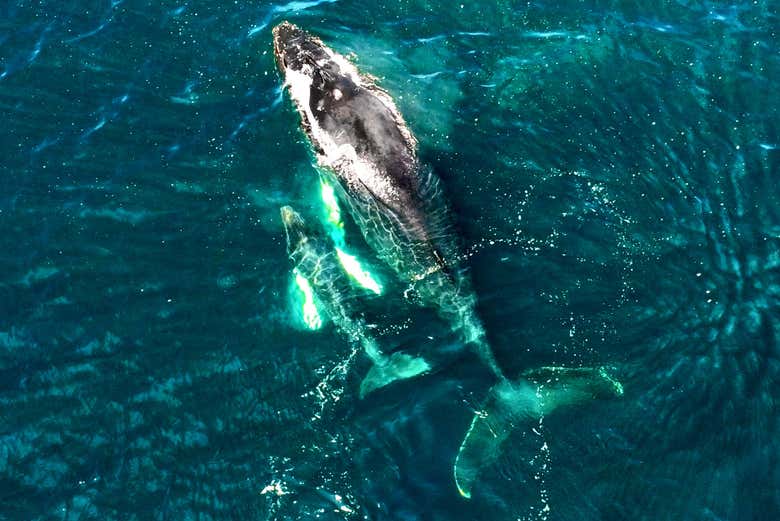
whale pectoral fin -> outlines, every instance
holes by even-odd
[[[524,372],[520,382],[502,381],[491,388],[484,408],[476,413],[457,454],[454,466],[454,479],[459,492],[464,498],[470,498],[472,489],[482,468],[495,462],[500,454],[501,445],[518,426],[529,426],[541,417],[561,407],[590,401],[596,398],[616,397],[623,394],[623,386],[603,368],[581,368],[544,367]]]
[[[390,356],[376,363],[369,371],[361,383],[360,390],[360,398],[379,388],[383,387],[398,380],[414,377],[429,371],[431,367],[426,360],[420,357],[415,357],[402,353],[395,353]]]

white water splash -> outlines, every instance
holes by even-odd
[[[268,27],[268,26],[276,15],[299,12],[322,4],[333,3],[337,2],[339,0],[315,0],[307,1],[295,0],[285,4],[273,6],[262,22],[252,27],[249,31],[247,36],[251,37]]]

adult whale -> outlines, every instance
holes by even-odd
[[[455,460],[454,475],[459,492],[469,498],[481,467],[495,459],[501,445],[513,428],[562,406],[601,396],[622,394],[622,386],[601,369],[543,368],[525,373],[515,383],[506,377],[497,363],[476,310],[476,299],[460,259],[455,236],[448,223],[447,206],[434,174],[418,161],[415,139],[389,94],[380,88],[371,77],[361,74],[352,63],[323,44],[322,40],[285,21],[273,29],[274,53],[294,103],[301,117],[303,130],[312,144],[322,173],[336,188],[369,245],[405,281],[412,285],[423,302],[434,307],[466,344],[472,345],[498,380],[487,395],[483,410],[476,413]]]
[[[302,120],[303,129],[313,145],[318,162],[333,183],[368,244],[405,281],[413,285],[415,294],[426,304],[434,307],[467,344],[472,344],[496,377],[504,378],[486,338],[485,331],[476,312],[476,300],[467,276],[460,263],[455,238],[448,224],[447,206],[432,170],[421,166],[416,153],[416,141],[390,96],[368,76],[360,74],[353,64],[323,44],[321,40],[285,21],[273,29],[275,56]]]

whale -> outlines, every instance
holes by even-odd
[[[330,49],[318,38],[285,21],[273,29],[274,53],[291,97],[301,117],[302,127],[314,150],[318,165],[333,186],[370,247],[413,291],[407,292],[433,308],[447,321],[465,344],[472,346],[497,378],[503,378],[476,310],[476,299],[466,272],[459,261],[461,257],[439,180],[430,168],[421,165],[417,155],[417,142],[390,95],[343,56]]]
[[[300,117],[302,131],[311,145],[321,176],[334,190],[356,224],[366,242],[380,259],[390,267],[420,303],[432,308],[447,322],[463,343],[475,351],[495,379],[481,408],[476,411],[455,459],[453,470],[454,480],[460,494],[468,499],[482,468],[495,460],[504,441],[516,426],[567,405],[593,398],[622,395],[622,387],[607,371],[596,368],[545,368],[522,374],[513,380],[507,377],[497,362],[477,310],[477,302],[452,223],[448,204],[438,178],[429,166],[422,164],[417,153],[417,141],[389,93],[380,87],[372,76],[361,73],[351,61],[328,47],[317,37],[287,21],[273,28],[274,56],[294,105]]]
[[[431,366],[424,359],[399,352],[388,355],[381,350],[376,339],[368,333],[369,329],[359,315],[347,276],[341,266],[333,244],[328,237],[309,225],[297,211],[288,205],[279,210],[285,231],[288,255],[293,265],[293,271],[298,285],[306,294],[309,309],[305,311],[313,315],[309,320],[322,321],[319,315],[320,309],[350,342],[360,346],[373,364],[360,386],[359,394],[361,398],[373,391],[399,380],[410,378],[428,372]]]
[[[540,419],[564,411],[568,408],[597,399],[606,399],[623,396],[623,385],[604,367],[567,367],[549,366],[525,370],[517,380],[504,379],[491,388],[481,410],[475,414],[456,456],[453,471],[456,486],[462,497],[469,498],[482,469],[496,462],[501,452],[501,448],[512,432],[520,428],[530,429],[538,428]]]

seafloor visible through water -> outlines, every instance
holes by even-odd
[[[0,5],[0,506],[0,520],[86,519],[657,520],[780,520],[780,59],[778,3],[771,1],[603,1],[483,2],[325,0],[281,2],[7,0]],[[373,301],[367,324],[384,349],[426,354],[438,362],[431,373],[358,397],[358,385],[370,364],[331,325],[308,332],[296,311],[279,207],[287,203],[312,214],[320,203],[314,160],[273,60],[271,28],[286,18],[309,30],[371,74],[390,92],[419,141],[420,158],[438,174],[449,198],[482,317],[499,363],[510,376],[540,365],[608,366],[625,386],[622,398],[594,401],[516,428],[496,461],[484,468],[469,500],[459,497],[452,479],[453,458],[492,378],[433,312],[404,299],[404,285],[376,260],[347,221],[351,247],[378,272],[388,292]]]

